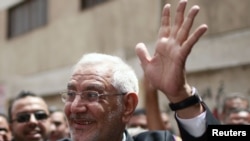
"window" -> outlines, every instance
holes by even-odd
[[[23,2],[10,8],[8,12],[8,31],[7,36],[8,34],[8,38],[12,38],[32,30],[46,24],[47,20],[47,0],[27,0]]]
[[[83,9],[83,10],[94,6],[102,3],[107,1],[109,0],[81,0],[81,9]]]

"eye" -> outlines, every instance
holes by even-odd
[[[86,93],[85,94],[87,99],[91,101],[96,101],[97,100],[99,95],[98,92],[94,91],[86,91]]]
[[[61,125],[62,123],[63,122],[55,121],[52,123],[57,127]]]
[[[30,117],[30,114],[28,114],[24,113],[26,114],[21,114],[17,116],[17,121],[20,122],[20,123],[29,121]]]
[[[87,91],[86,94],[87,97],[90,98],[94,98],[98,97],[98,93],[94,91]]]
[[[71,90],[69,90],[61,92],[61,99],[63,102],[72,101],[74,100],[75,96],[77,93],[75,91]]]
[[[45,112],[41,111],[39,111],[35,113],[35,116],[37,120],[43,120],[48,118],[48,116]]]
[[[70,97],[75,97],[76,93],[75,91],[70,90],[68,91],[67,92],[67,96]]]

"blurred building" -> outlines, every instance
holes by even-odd
[[[160,22],[161,10],[165,2],[171,3],[173,8],[176,7],[177,0],[69,0],[1,0],[0,5],[0,93],[5,98],[0,100],[6,102],[0,106],[7,106],[10,99],[22,90],[30,90],[44,97],[50,105],[63,106],[60,97],[59,92],[66,89],[66,84],[70,74],[70,70],[73,64],[76,63],[83,53],[92,52],[100,52],[117,55],[125,59],[135,68],[139,78],[143,77],[142,76],[140,65],[134,50],[135,45],[139,42],[143,42],[147,44],[152,52]],[[250,95],[250,28],[250,0],[244,0],[238,1],[232,0],[189,0],[188,7],[194,4],[200,5],[201,9],[194,26],[204,23],[208,24],[209,29],[205,36],[200,39],[199,43],[195,45],[187,63],[188,78],[189,83],[197,87],[204,99],[208,101],[209,106],[213,107],[217,103],[217,99],[222,95],[231,92],[237,91]],[[166,107],[167,103],[163,101],[161,107]],[[139,106],[142,106],[143,101],[142,99]],[[143,96],[143,91],[139,94]]]

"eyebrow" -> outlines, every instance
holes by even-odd
[[[105,86],[104,88],[103,85],[93,84],[89,85],[86,87],[86,90],[105,90]]]
[[[68,83],[67,85],[67,89],[76,89],[74,84],[72,83]]]

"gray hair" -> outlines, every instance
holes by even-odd
[[[111,78],[111,83],[116,89],[122,93],[132,92],[139,93],[139,89],[138,80],[136,75],[133,69],[120,58],[119,57],[105,54],[97,53],[87,53],[89,54],[84,54],[74,67],[73,69],[73,73],[80,68],[82,68],[82,66],[100,63],[103,63],[112,64],[112,68],[110,68],[112,72],[113,76],[113,78]]]

